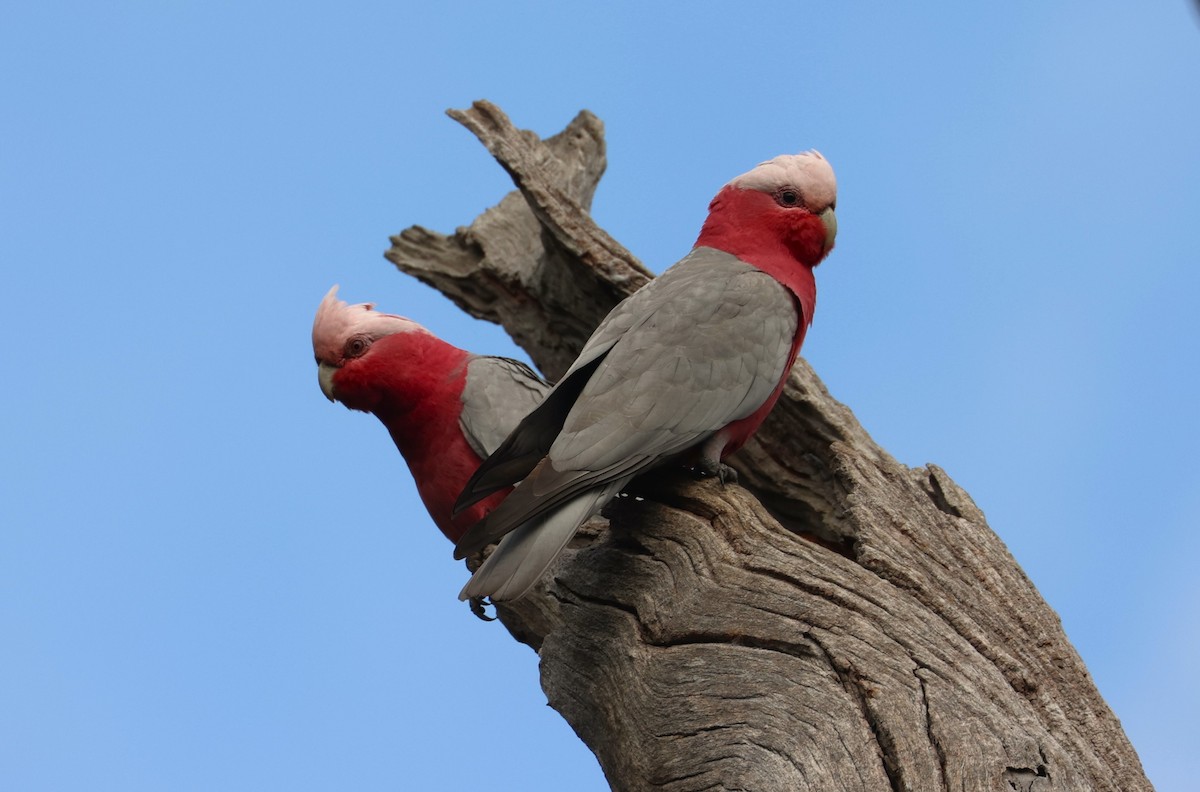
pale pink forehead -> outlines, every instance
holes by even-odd
[[[404,317],[375,311],[372,302],[351,305],[337,298],[338,286],[335,285],[325,296],[318,308],[314,321],[312,334],[314,350],[320,356],[339,353],[346,340],[355,335],[378,337],[403,332],[429,333],[424,327]]]
[[[825,207],[832,205],[836,199],[836,178],[832,167],[819,152],[810,151],[791,155],[781,155],[760,164],[753,169],[731,180],[729,185],[743,189],[752,189],[770,193],[784,187],[799,189],[808,205]]]

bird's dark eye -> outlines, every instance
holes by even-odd
[[[347,358],[355,358],[360,356],[366,352],[370,345],[370,340],[362,336],[356,336],[347,340],[344,349],[344,356]]]
[[[788,188],[783,188],[776,195],[776,200],[781,206],[788,207],[801,206],[802,202],[798,191]]]

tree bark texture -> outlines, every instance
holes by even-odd
[[[718,790],[1150,790],[1136,753],[1047,605],[967,494],[936,466],[908,469],[875,444],[846,407],[833,399],[803,359],[792,371],[782,398],[753,441],[727,461],[740,472],[740,486],[698,480],[668,469],[642,477],[592,521],[529,596],[496,611],[512,634],[538,651],[545,695],[596,754],[613,789]],[[394,237],[387,256],[397,267],[442,291],[470,314],[500,323],[551,379],[562,374],[600,320],[615,304],[654,276],[594,222],[587,211],[605,164],[603,125],[584,110],[561,133],[545,140],[515,127],[497,106],[479,102],[449,114],[475,134],[513,178],[518,190],[450,237],[415,226]]]

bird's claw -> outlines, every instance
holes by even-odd
[[[490,603],[486,597],[480,596],[469,597],[468,603],[471,612],[480,619],[488,622],[496,620],[496,617],[487,615],[485,608]]]
[[[722,485],[729,484],[737,484],[739,479],[737,471],[730,466],[718,461],[702,460],[692,467],[693,474],[699,479],[716,477]]]

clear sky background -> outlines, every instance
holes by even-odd
[[[829,387],[888,451],[910,466],[937,462],[971,493],[1063,623],[1160,790],[1194,789],[1200,490],[1200,320],[1200,17],[1188,1],[839,4],[296,3],[162,2],[10,3],[0,15],[0,248],[6,294],[0,454],[0,788],[7,790],[605,790],[598,764],[540,693],[535,655],[455,599],[467,573],[421,509],[402,461],[376,419],[328,404],[318,389],[309,336],[315,306],[335,281],[348,301],[373,300],[474,351],[519,355],[500,329],[472,320],[382,259],[390,235],[417,223],[448,233],[497,201],[512,185],[472,136],[442,114],[482,97],[500,103],[518,125],[548,136],[586,107],[607,122],[610,165],[593,205],[596,220],[658,272],[689,250],[714,192],[729,178],[775,154],[819,147],[839,173],[839,247],[818,272],[820,303],[804,352]]]

